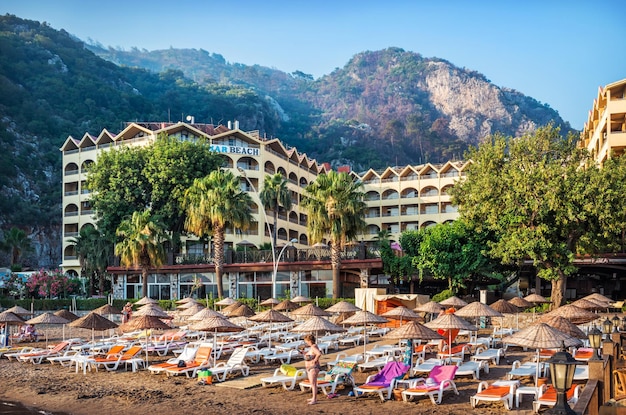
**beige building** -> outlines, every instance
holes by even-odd
[[[226,167],[240,178],[241,188],[251,193],[256,226],[246,231],[227,229],[226,238],[227,250],[233,251],[239,245],[250,249],[272,241],[270,237],[273,232],[273,215],[262,208],[258,193],[263,187],[264,177],[278,172],[288,180],[288,187],[292,193],[292,207],[290,212],[279,212],[277,226],[277,246],[284,246],[295,240],[294,247],[304,250],[310,245],[306,229],[307,215],[300,207],[304,187],[326,171],[328,167],[285,145],[277,139],[264,139],[256,132],[242,132],[235,121],[234,128],[201,124],[179,123],[130,123],[117,135],[104,130],[96,137],[86,134],[79,140],[69,136],[61,148],[63,161],[63,270],[80,275],[80,265],[72,243],[82,227],[95,222],[89,191],[85,185],[90,164],[96,162],[99,152],[122,146],[142,146],[152,144],[160,134],[192,141],[206,138],[213,149],[224,157]],[[353,178],[362,182],[368,208],[366,216],[367,229],[358,242],[366,243],[375,241],[380,230],[387,230],[395,241],[402,232],[454,220],[458,215],[446,191],[463,175],[466,163],[449,162],[441,165],[426,164],[418,166],[390,167],[382,171],[350,172]],[[173,260],[169,275],[150,277],[150,294],[163,292],[162,297],[181,298],[186,292],[181,287],[194,277],[175,270],[177,265],[182,269],[197,264],[211,264],[211,246],[191,238],[184,242],[183,250]],[[252,279],[235,270],[227,290],[248,295],[260,295],[257,287],[246,287],[246,283],[261,284],[269,278],[266,270]],[[131,298],[137,294],[141,284],[138,276],[129,275],[119,280],[116,289],[117,296]],[[256,259],[252,251],[245,256],[232,254],[231,263],[269,261],[273,258]],[[330,266],[317,268],[322,285],[318,290],[322,295],[327,288]],[[202,273],[209,284],[215,284],[211,276],[213,272],[205,267],[193,269]],[[294,290],[297,285],[290,285],[287,273],[281,292],[288,289]]]
[[[587,121],[581,134],[580,146],[587,149],[600,164],[610,157],[622,155],[626,148],[626,78],[599,88],[597,97],[594,102]]]

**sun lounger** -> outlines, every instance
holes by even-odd
[[[478,386],[478,390],[476,394],[470,397],[470,402],[473,409],[480,401],[497,402],[502,401],[506,410],[510,410],[513,406],[513,399],[515,395],[515,390],[519,385],[519,381],[510,380],[508,381],[498,381],[494,382],[490,385],[484,381],[480,382]]]
[[[135,359],[142,350],[142,346],[131,346],[130,348],[122,353],[115,355],[110,354],[103,358],[97,357],[93,358],[93,360],[89,362],[90,366],[95,368],[96,372],[100,366],[104,367],[108,371],[116,371],[119,367],[120,363],[128,361]]]
[[[488,374],[489,372],[489,365],[487,361],[470,361],[466,362],[457,362],[458,368],[455,376],[466,376],[471,375],[473,379],[480,380],[480,372],[481,370]]]
[[[59,356],[66,350],[69,348],[70,344],[68,341],[57,343],[52,349],[46,349],[30,353],[25,353],[17,356],[18,361],[23,362],[30,362],[34,364],[39,364],[47,357]]]
[[[152,374],[156,374],[161,373],[165,371],[170,368],[178,367],[180,361],[185,362],[185,365],[192,363],[195,358],[198,348],[193,346],[191,347],[186,347],[185,349],[179,356],[169,359],[165,362],[151,365],[147,368]]]
[[[411,375],[414,376],[419,373],[429,373],[435,366],[444,365],[445,363],[443,359],[438,359],[432,358],[425,360],[421,358],[418,358],[415,363],[414,367],[411,370]]]
[[[208,368],[211,372],[216,380],[221,382],[225,381],[228,375],[238,370],[241,371],[242,376],[248,376],[249,372],[249,366],[245,364],[245,359],[248,348],[246,347],[241,347],[234,350],[227,362],[218,362],[215,366]]]
[[[329,370],[331,370],[338,362],[352,363],[355,365],[364,361],[363,355],[358,353],[350,355],[344,352],[340,352],[336,354],[335,360],[326,363]]]
[[[164,370],[167,376],[175,376],[185,374],[187,377],[194,378],[198,370],[207,368],[210,366],[212,359],[212,343],[202,343],[197,350],[194,359],[190,362],[186,362],[185,367],[170,367]]]
[[[542,362],[528,362],[522,363],[518,360],[513,362],[511,370],[507,374],[507,379],[512,379],[516,377],[533,377],[533,379],[539,375],[539,377],[542,377],[544,373],[546,367],[546,363]],[[539,368],[537,368],[537,364],[539,364]]]
[[[539,392],[539,396],[533,403],[533,408],[535,413],[539,413],[541,406],[546,406],[553,407],[556,403],[557,397],[557,393],[553,386],[541,385]],[[568,403],[572,405],[576,403],[579,397],[581,389],[581,385],[575,384],[566,392],[566,396]]]
[[[452,390],[457,395],[459,395],[454,379],[458,366],[450,365],[445,366],[435,366],[429,373],[428,378],[420,378],[411,380],[410,384],[408,389],[402,391],[402,397],[403,401],[407,402],[412,399],[419,396],[428,396],[434,404],[441,404],[443,393],[447,390]],[[437,397],[435,400],[435,394]]]
[[[499,365],[500,358],[505,355],[503,349],[499,348],[495,348],[483,349],[482,347],[478,347],[475,353],[470,359],[474,361],[490,361],[495,365]]]
[[[357,398],[364,395],[373,393],[378,394],[381,400],[384,401],[390,399],[392,390],[394,387],[396,380],[402,378],[411,367],[399,362],[393,361],[386,364],[380,372],[367,378],[365,384],[354,387],[354,393]]]
[[[15,357],[15,360],[19,360],[19,356],[23,354],[34,353],[36,352],[45,350],[46,349],[31,347],[24,347],[14,352],[6,353],[3,355],[9,360],[10,360]]]
[[[298,369],[289,365],[284,364],[275,370],[273,376],[261,378],[262,385],[265,387],[280,383],[285,390],[293,390],[295,387],[298,381],[305,379],[307,375],[305,369]]]
[[[266,362],[269,363],[280,361],[281,364],[290,364],[293,358],[302,356],[298,350],[290,350],[282,352],[276,350],[275,353],[267,355],[263,357]]]
[[[394,360],[394,357],[391,355],[387,355],[378,358],[372,359],[366,362],[358,364],[358,368],[360,372],[371,369],[375,369],[379,371],[389,362]]]
[[[326,395],[335,393],[337,387],[341,385],[354,385],[354,380],[352,376],[353,371],[357,364],[353,362],[343,362],[341,361],[336,364],[328,371],[322,371],[318,373],[317,386]],[[304,391],[313,388],[309,380],[305,378],[299,385],[301,390]]]

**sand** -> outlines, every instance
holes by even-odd
[[[475,393],[479,382],[469,377],[459,377],[455,379],[459,392],[458,396],[446,391],[442,405],[433,405],[427,397],[408,403],[393,400],[381,402],[377,395],[355,398],[348,395],[352,388],[338,388],[338,397],[330,399],[320,394],[318,405],[306,405],[311,392],[286,391],[279,387],[260,387],[259,375],[270,375],[278,365],[255,364],[251,366],[249,378],[236,376],[220,384],[208,385],[199,385],[195,379],[152,374],[144,370],[134,373],[121,368],[114,372],[105,371],[77,373],[72,369],[46,363],[35,365],[2,358],[0,362],[0,376],[3,380],[0,390],[0,400],[20,402],[29,407],[34,407],[57,413],[65,413],[78,415],[130,413],[134,415],[177,414],[272,414],[276,415],[300,413],[323,414],[378,414],[383,412],[410,414],[428,413],[433,415],[475,413],[484,415],[504,413],[503,403],[482,403],[473,411],[470,406],[469,397]],[[499,366],[491,366],[489,375],[481,374],[481,380],[494,380],[504,377],[514,360],[528,360],[531,354],[518,348],[509,348],[505,358],[501,360]],[[529,413],[532,408],[530,396],[526,398],[520,407],[520,413]],[[376,371],[355,372],[356,384],[363,383],[368,375]],[[151,357],[151,363],[164,360],[168,357]],[[323,362],[332,360],[333,355],[324,356]],[[363,351],[361,347],[345,351],[352,352]],[[302,366],[301,360],[295,366]],[[523,381],[529,384],[530,378]]]

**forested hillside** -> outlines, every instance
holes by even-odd
[[[192,114],[199,123],[225,124],[236,119],[243,130],[259,130],[261,136],[276,137],[314,158],[334,165],[349,164],[355,170],[462,158],[465,149],[487,135],[497,132],[514,136],[551,121],[568,128],[554,110],[518,92],[497,87],[476,72],[456,67],[442,59],[427,59],[415,53],[395,48],[357,54],[344,66],[317,80],[300,70],[290,74],[273,69],[227,62],[222,56],[202,50],[122,51],[85,44],[64,31],[51,28],[46,24],[7,15],[0,17],[0,144],[0,227],[1,232],[15,226],[27,231],[37,248],[26,262],[33,267],[60,264],[61,182],[61,156],[59,148],[68,136],[81,137],[86,133],[97,135],[105,128],[115,133],[128,121],[179,121]]]

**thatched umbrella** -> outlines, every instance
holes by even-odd
[[[410,309],[404,306],[399,306],[391,309],[380,315],[394,320],[399,320],[399,325],[402,326],[402,321],[405,320],[409,320],[409,321],[422,319],[422,317]]]
[[[305,296],[300,295],[291,299],[292,302],[300,304],[303,303],[309,303],[313,301],[309,298]]]
[[[312,316],[304,322],[297,326],[292,329],[292,331],[297,332],[308,332],[317,334],[321,332],[339,332],[346,331],[346,329],[329,321],[325,319],[320,316]]]
[[[55,315],[62,317],[70,321],[70,322],[78,319],[79,317],[73,313],[65,309],[61,309],[54,312]]]
[[[191,307],[193,307],[199,305],[204,306],[202,303],[194,299],[190,299],[190,301],[178,304],[176,307],[178,310],[185,310]]]
[[[0,323],[4,323],[8,326],[15,325],[20,325],[25,324],[25,321],[18,315],[10,311],[6,310],[0,314]],[[8,344],[8,340],[11,334],[7,328],[5,336],[6,335],[5,343]]]
[[[32,314],[29,310],[27,310],[20,306],[16,305],[4,311],[7,312],[11,312],[19,316],[33,315]]]
[[[272,297],[269,298],[259,303],[259,306],[268,306],[272,307],[280,303],[280,301]]]
[[[279,311],[290,311],[299,308],[299,305],[289,300],[284,300],[280,302],[280,303],[273,307],[274,310]]]
[[[607,308],[607,305],[598,303],[596,301],[583,298],[580,299],[575,301],[570,304],[586,310],[594,311],[601,310]]]
[[[601,294],[597,293],[592,293],[582,298],[589,300],[599,303],[609,304],[613,302],[613,300]]]
[[[241,305],[244,304],[238,301],[236,301],[232,300],[235,301],[231,303],[222,309],[221,312],[226,316],[232,311],[236,309]]]
[[[149,304],[158,304],[158,301],[149,297],[145,296],[133,304],[139,306]]]
[[[132,319],[125,323],[119,326],[120,330],[123,332],[130,332],[138,330],[156,329],[159,330],[170,329],[171,327],[165,323],[158,317],[150,315],[137,316],[135,315]],[[148,364],[148,356],[149,336],[145,336],[146,341],[145,345],[146,361],[146,368]]]
[[[532,303],[528,301],[521,297],[515,297],[507,301],[515,306],[521,309],[524,309],[532,307],[533,305]]]
[[[191,297],[185,297],[185,298],[175,301],[176,304],[184,304],[190,302],[196,302],[198,301]]]
[[[60,324],[64,325],[70,322],[70,321],[62,317],[56,315],[50,312],[46,312],[38,316],[27,321],[26,320],[26,324],[31,324],[35,325],[40,324]],[[45,331],[46,347],[48,344],[48,338],[47,331]],[[64,331],[64,326],[63,329],[63,340],[65,340]]]
[[[199,321],[203,320],[207,318],[216,317],[220,317],[224,318],[224,316],[220,313],[209,308],[204,307],[206,308],[204,308],[188,318],[189,321]]]
[[[270,324],[269,335],[268,347],[271,347],[271,333],[272,329],[271,324],[275,322],[291,322],[294,320],[289,317],[273,309],[269,309],[269,310],[259,313],[249,318],[249,320],[257,322],[266,322]]]
[[[434,315],[439,315],[439,313],[446,307],[435,301],[430,301],[428,302],[420,305],[414,308],[413,310],[417,312],[421,312],[426,313],[431,315],[430,319],[432,320]]]
[[[412,340],[424,340],[428,341],[432,340],[443,339],[443,336],[431,329],[416,321],[411,321],[406,324],[387,333],[383,338],[401,340],[405,339],[408,340],[406,353],[405,354],[405,364],[408,363],[412,368],[413,364],[413,345]]]
[[[192,303],[187,303],[191,305],[181,311],[178,311],[178,316],[181,317],[190,317],[206,308],[206,307],[202,306],[204,305]]]
[[[576,325],[567,319],[563,317],[556,315],[552,315],[551,313],[543,316],[537,321],[540,323],[545,323],[551,327],[556,329],[571,336],[576,338],[583,339],[587,338],[587,335]]]
[[[583,324],[588,323],[597,319],[598,315],[590,311],[581,308],[571,304],[567,304],[569,305],[562,306],[551,312],[546,315],[555,315],[563,317],[569,320],[575,324]]]
[[[346,301],[341,301],[325,309],[325,311],[333,313],[346,313],[360,311],[361,309],[355,305]]]
[[[239,326],[224,318],[215,316],[203,320],[191,326],[192,329],[202,331],[214,331],[214,341],[213,345],[214,361],[213,359],[214,365],[216,360],[215,355],[217,351],[217,332],[226,332],[224,333],[244,331],[244,328]]]
[[[291,312],[291,316],[304,317],[314,317],[312,316],[326,317],[332,314],[328,312],[313,304],[308,304],[301,307]]]
[[[92,311],[88,314],[68,324],[68,326],[92,330],[92,342],[95,342],[95,331],[102,331],[107,329],[114,328],[118,327],[118,324]]]
[[[539,353],[540,349],[551,349],[563,347],[568,347],[579,346],[583,343],[578,339],[558,330],[544,323],[537,323],[517,332],[510,336],[504,338],[502,343],[512,344],[524,347],[537,348],[537,362],[535,380],[536,380],[535,387],[537,387],[537,380],[539,376]]]
[[[440,304],[447,307],[452,307],[458,309],[463,307],[467,305],[468,303],[455,296],[453,296],[439,302],[439,304]]]
[[[452,348],[452,330],[462,330],[477,331],[476,327],[457,315],[450,313],[445,313],[430,322],[423,324],[427,327],[436,330],[441,334],[445,336],[447,333],[448,341],[448,347]]]
[[[101,315],[105,315],[122,314],[120,310],[113,306],[109,304],[106,304],[93,310],[93,312],[95,312]]]
[[[520,309],[516,306],[510,302],[503,299],[501,299],[489,305],[491,308],[503,314],[516,314],[516,327],[519,328],[519,313]],[[501,321],[501,326],[503,326],[503,318]]]
[[[162,319],[173,319],[174,317],[165,312],[161,307],[156,304],[149,304],[145,305],[135,312],[133,317],[138,317],[147,316],[156,317]]]
[[[386,323],[389,321],[385,318],[365,310],[358,311],[352,316],[342,321],[342,324],[357,325],[363,325],[364,330],[364,352],[363,356],[365,356],[367,340],[367,336],[366,329],[367,324],[377,324]]]
[[[227,317],[251,317],[256,315],[255,311],[252,308],[245,304],[241,304],[240,306],[233,310],[228,313]]]

